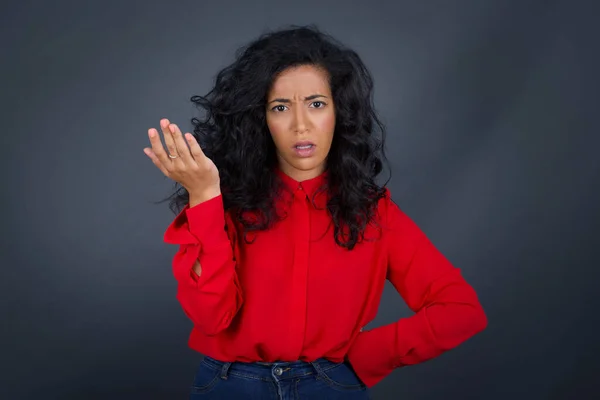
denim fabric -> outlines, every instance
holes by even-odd
[[[313,362],[296,361],[292,362],[258,363],[222,362],[209,357],[204,357],[197,370],[190,392],[190,400],[199,399],[214,399],[233,400],[237,399],[254,400],[318,400],[322,399],[333,400],[338,399],[361,400],[370,398],[369,390],[360,380],[347,362],[341,363],[334,363],[325,359],[319,359]]]

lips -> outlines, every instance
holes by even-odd
[[[316,146],[313,142],[307,141],[300,141],[296,143],[295,143],[293,147],[292,147],[296,154],[298,156],[303,158],[312,156],[315,152]]]
[[[312,142],[308,141],[300,141],[296,143],[295,143],[293,147],[296,148],[310,148],[310,146],[314,146],[316,145]]]

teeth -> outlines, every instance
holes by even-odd
[[[308,149],[312,147],[312,145],[304,145],[302,146],[296,146],[296,148],[301,149]]]

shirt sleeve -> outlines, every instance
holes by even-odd
[[[237,236],[234,225],[224,211],[222,199],[221,195],[192,207],[186,206],[168,227],[163,237],[166,243],[180,245],[174,257],[172,265],[174,275],[177,281],[177,298],[186,314],[198,329],[209,335],[215,335],[227,328],[243,304],[243,296],[236,270]],[[198,260],[202,270],[199,277],[193,270],[193,266]]]
[[[412,220],[400,210],[397,205],[388,198],[386,231],[387,239],[388,263],[387,278],[399,293],[408,306],[415,314],[394,323],[359,333],[350,348],[347,357],[357,374],[368,387],[372,387],[396,368],[423,362],[433,358],[457,346],[487,327],[487,318],[474,290],[462,277],[459,269],[454,267],[448,260],[431,242]]]

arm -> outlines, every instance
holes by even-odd
[[[236,270],[236,260],[234,252],[237,248],[237,240],[233,223],[225,214],[222,201],[223,196],[219,195],[195,205],[195,201],[185,207],[165,232],[164,241],[171,244],[178,244],[179,248],[173,259],[173,272],[177,281],[177,298],[186,314],[196,327],[208,335],[215,335],[227,328],[243,303],[242,293]]]
[[[487,324],[487,319],[474,290],[462,277],[459,269],[455,268],[434,246],[416,224],[388,199],[387,204],[387,244],[389,259],[387,277],[410,308],[415,314],[391,324],[360,333],[348,352],[348,359],[358,375],[368,387],[373,386],[396,368],[423,362],[433,358],[457,346],[485,328]]]

